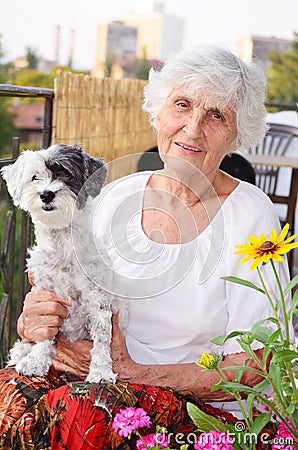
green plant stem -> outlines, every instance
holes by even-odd
[[[272,387],[279,400],[280,404],[282,405],[284,409],[286,409],[286,405],[283,398],[279,393],[279,391],[275,386],[275,384],[266,367],[266,362],[263,367],[263,365],[259,360],[250,346],[251,354],[252,355],[249,355],[259,366],[261,368],[262,374],[263,377],[268,380]]]
[[[149,448],[145,442],[142,436],[138,430],[136,428],[135,432],[142,442],[145,448],[148,450]]]
[[[265,283],[261,273],[259,267],[256,268],[261,282],[263,288],[265,292],[265,294],[273,310],[275,318],[278,320],[278,315],[274,304],[268,291]]]
[[[289,343],[290,339],[289,326],[289,321],[287,315],[285,300],[284,294],[276,268],[272,260],[270,260],[271,266],[278,285],[280,295],[282,311],[284,320],[285,328],[286,339]],[[296,386],[296,385],[292,371],[292,367],[290,363],[289,362],[285,363],[285,364],[288,375],[292,385],[294,394],[295,402],[296,406],[298,403],[298,392]]]
[[[279,277],[277,273],[276,268],[272,260],[270,260],[271,265],[274,275],[276,279],[280,295],[281,304],[284,321],[285,327],[286,340],[289,342],[290,337],[289,334],[289,322],[287,316],[286,306],[285,303],[285,299]]]
[[[244,409],[242,404],[240,395],[234,392],[230,393],[230,394],[234,396],[239,406],[240,410],[242,414],[248,430],[249,432],[251,428],[251,425],[249,421],[246,413]],[[217,367],[215,369],[216,371],[219,375],[222,381],[226,382],[224,383],[228,382],[227,378],[223,375],[222,371]]]

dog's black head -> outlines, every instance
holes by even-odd
[[[80,209],[84,207],[86,200],[88,196],[95,197],[99,194],[105,181],[107,172],[107,167],[103,160],[94,158],[82,151],[82,148],[78,145],[70,146],[62,144],[53,146],[45,162],[47,168],[51,171],[53,180],[57,179],[61,181],[77,196],[78,208]],[[45,197],[45,202],[48,200]]]

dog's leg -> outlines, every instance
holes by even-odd
[[[55,352],[53,345],[52,340],[45,340],[32,345],[31,351],[27,355],[23,357],[15,364],[15,368],[17,372],[23,375],[30,376],[34,375],[37,376],[42,376],[46,375],[49,369],[52,362],[52,358]]]
[[[87,379],[90,382],[97,382],[104,381],[110,383],[115,383],[117,375],[112,372],[112,362],[110,354],[110,345],[112,332],[111,317],[111,311],[100,310],[97,314],[99,316],[95,319],[90,317],[91,323],[90,335],[93,342],[93,347],[91,351],[91,360],[89,372]]]

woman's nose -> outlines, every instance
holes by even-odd
[[[193,112],[187,119],[187,120],[183,128],[183,130],[187,135],[189,137],[193,139],[196,139],[202,136],[203,130],[204,121],[202,113],[197,112]]]

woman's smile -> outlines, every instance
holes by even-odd
[[[190,154],[201,153],[202,151],[202,149],[198,147],[193,145],[187,144],[183,142],[182,142],[177,141],[173,143],[180,148],[178,149],[184,153]]]

